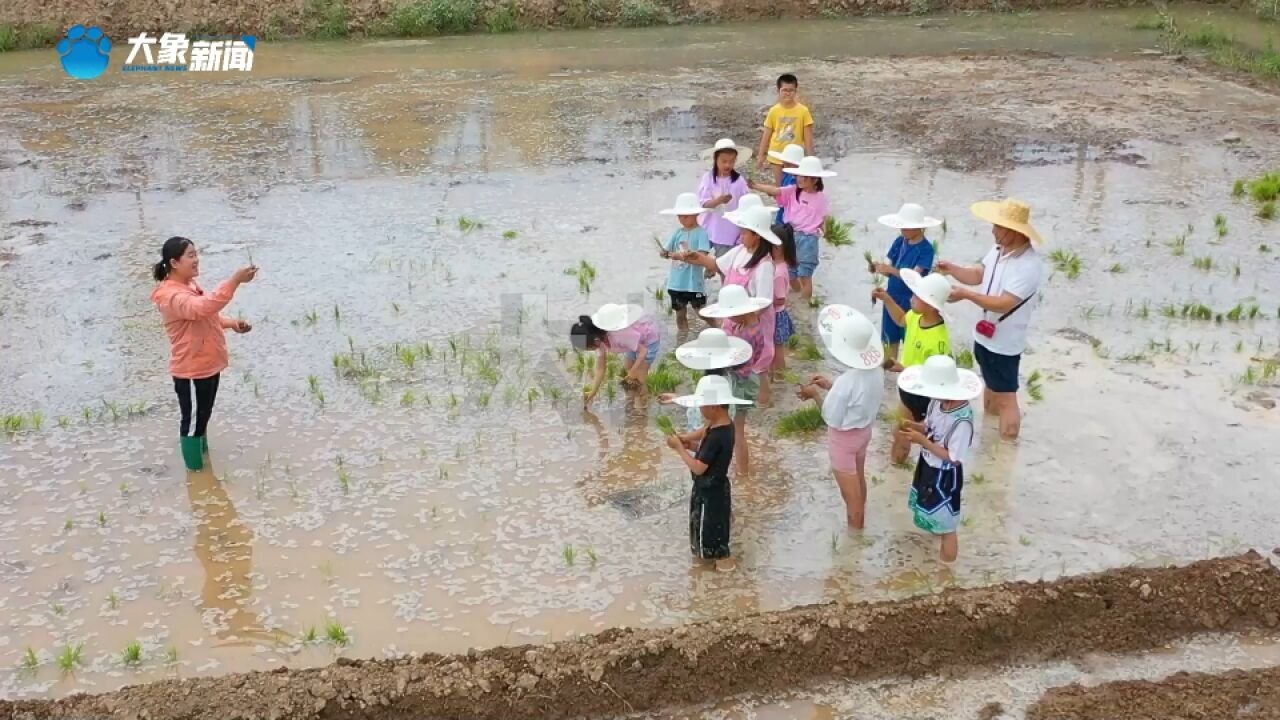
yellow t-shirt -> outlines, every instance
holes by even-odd
[[[950,355],[949,335],[945,322],[926,328],[921,326],[922,314],[909,310],[904,317],[905,338],[901,347],[900,362],[904,368],[922,364],[930,357],[936,355]]]
[[[763,126],[771,132],[769,151],[782,152],[789,143],[804,146],[810,132],[809,128],[813,125],[813,119],[808,108],[799,102],[787,109],[780,104],[773,105],[767,113]],[[782,164],[773,158],[769,158],[773,164]]]

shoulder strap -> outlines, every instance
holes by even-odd
[[[1018,303],[1012,308],[998,318],[997,322],[1002,322],[1021,308],[1035,296],[1034,291],[1032,294]]]

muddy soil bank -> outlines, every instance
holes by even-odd
[[[1124,7],[1142,4],[1131,0],[816,0],[781,2],[770,0],[295,0],[285,3],[272,0],[196,1],[177,3],[167,0],[13,0],[0,9],[0,22],[22,26],[49,25],[59,29],[78,22],[95,22],[113,39],[148,31],[255,34],[271,39],[288,36],[331,37],[362,33],[395,34],[396,23],[384,22],[401,6],[414,5],[426,9],[416,13],[415,34],[429,34],[434,27],[442,34],[461,31],[506,31],[517,29],[634,26],[762,19],[963,11],[1005,11],[1057,7]]]
[[[1090,687],[1075,684],[1050,690],[1043,699],[1028,709],[1027,720],[1216,720],[1220,718],[1249,718],[1253,720],[1274,720],[1280,717],[1280,668],[1263,668],[1252,670],[1237,670],[1219,674],[1179,673],[1158,681],[1118,681]]]
[[[541,646],[502,647],[456,656],[427,655],[382,661],[341,660],[329,668],[232,675],[220,678],[164,681],[97,696],[78,695],[55,701],[0,701],[0,718],[20,719],[85,717],[174,719],[271,718],[564,718],[641,710],[699,702],[751,690],[777,689],[832,675],[863,678],[934,673],[953,667],[1152,648],[1180,636],[1201,632],[1280,626],[1280,571],[1252,552],[1175,568],[1118,570],[1042,583],[1013,583],[874,604],[812,606],[660,630],[612,629],[598,635]]]

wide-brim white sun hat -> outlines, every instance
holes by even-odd
[[[914,295],[930,306],[940,311],[944,310],[949,299],[952,288],[950,281],[944,276],[934,273],[923,277],[913,269],[905,268],[899,271],[900,277]]]
[[[926,215],[922,206],[914,203],[906,203],[895,213],[881,216],[878,220],[881,224],[897,229],[925,229],[935,227],[942,224],[941,220]]]
[[[820,159],[813,156],[807,156],[802,158],[796,168],[784,168],[782,172],[794,175],[801,176],[823,178],[837,177],[837,173],[833,171],[825,170]]]
[[[674,399],[675,404],[685,407],[699,407],[721,405],[748,405],[753,403],[749,400],[735,397],[728,379],[722,376],[710,375],[700,378],[693,394],[681,396]]]
[[[771,244],[776,245],[781,245],[783,241],[771,230],[776,211],[762,206],[725,213],[724,218],[737,227],[750,230],[758,235]]]
[[[714,156],[717,152],[724,150],[734,150],[737,154],[737,163],[747,162],[752,156],[752,151],[750,148],[736,144],[732,139],[726,138],[722,138],[715,143],[713,147],[702,151],[701,156],[702,159],[709,159]]]
[[[631,304],[610,304],[602,305],[591,317],[592,323],[598,328],[607,332],[619,331],[633,325],[643,317],[645,311],[642,306]]]
[[[694,193],[682,193],[677,196],[675,204],[672,208],[660,210],[658,214],[665,215],[684,216],[695,215],[699,215],[710,211],[708,208],[703,207]]]
[[[752,348],[746,340],[726,334],[723,330],[716,328],[709,328],[702,331],[696,339],[678,347],[675,354],[679,362],[689,368],[700,370],[720,369],[734,367],[750,361],[752,354]]]
[[[839,362],[851,368],[863,370],[881,367],[884,359],[883,348],[875,327],[866,316],[849,306],[836,304],[824,307],[819,313],[818,322],[819,331],[826,347]]]
[[[704,307],[698,312],[702,317],[718,319],[732,318],[760,311],[771,305],[773,301],[769,298],[760,298],[749,295],[744,287],[737,285],[724,285],[720,291],[716,303]]]
[[[976,373],[966,369],[958,368],[953,358],[946,355],[929,356],[923,364],[905,368],[898,378],[898,388],[908,393],[939,400],[966,401],[977,397],[983,393],[983,383]]]
[[[768,157],[790,165],[799,165],[804,157],[804,147],[798,144],[788,144],[781,152],[773,151],[768,151]]]
[[[776,212],[777,207],[767,205],[759,195],[752,193],[747,193],[739,198],[737,208],[734,212],[741,213],[751,208],[759,208],[763,207],[768,209],[772,212]]]

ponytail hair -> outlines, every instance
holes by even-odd
[[[759,263],[763,260],[771,257],[772,251],[772,244],[757,234],[758,239],[758,243],[756,248],[748,262],[743,266],[745,270],[754,270]],[[747,230],[749,233],[754,231]]]
[[[189,246],[193,245],[192,241],[184,237],[174,236],[166,240],[161,249],[162,260],[153,266],[153,277],[157,282],[165,280],[171,271],[171,262],[182,257]]]
[[[784,260],[790,268],[798,268],[798,258],[797,249],[794,237],[794,227],[789,223],[780,223],[772,226],[772,231],[782,242],[780,246],[781,248]]]
[[[606,332],[595,325],[589,315],[581,315],[576,323],[571,327],[570,334],[571,342],[574,348],[580,351],[594,349],[599,342],[605,339]]]

